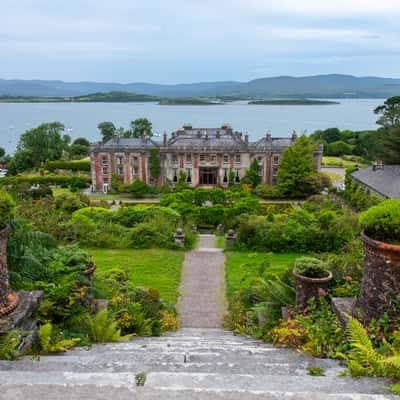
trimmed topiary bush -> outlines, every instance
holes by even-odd
[[[391,200],[386,200],[377,205],[360,214],[360,223],[366,235],[376,240],[392,244],[400,244],[400,200],[390,199]]]
[[[14,201],[11,196],[7,193],[3,191],[0,191],[0,229],[2,229],[14,218],[16,205]]]
[[[322,261],[318,259],[310,257],[301,257],[295,261],[294,270],[295,274],[310,278],[324,278],[329,276],[329,272],[326,264]]]

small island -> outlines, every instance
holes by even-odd
[[[134,102],[156,102],[160,100],[160,97],[126,92],[111,91],[113,92],[102,93],[102,92],[79,96],[69,97],[48,97],[26,96],[8,96],[6,95],[0,96],[0,103],[58,103],[75,102],[80,103],[103,102],[113,102],[117,103]]]
[[[218,101],[213,101],[209,99],[205,98],[168,98],[164,99],[161,99],[158,104],[161,105],[222,105],[225,103]]]
[[[249,101],[248,104],[251,105],[336,105],[341,103],[335,101],[321,100],[299,99],[270,99],[268,100],[259,100]]]

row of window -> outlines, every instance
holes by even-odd
[[[119,156],[116,158],[117,168],[117,174],[123,177],[124,173],[124,161],[123,157]],[[134,176],[139,176],[139,157],[133,157],[133,165],[132,172]],[[102,162],[102,169],[103,175],[107,176],[109,172],[108,171],[108,157],[103,155]],[[272,175],[275,176],[277,172],[279,160],[279,156],[274,156],[273,158]],[[216,162],[216,156],[214,155],[209,156],[208,154],[206,159],[204,154],[200,154],[200,161],[207,161]],[[229,164],[229,156],[224,154],[224,164]],[[240,154],[235,155],[235,162],[240,164]],[[186,156],[186,161],[189,162],[191,161],[191,155],[189,152]],[[177,154],[172,154],[172,160],[177,162]],[[262,168],[260,164],[259,169],[259,175],[262,176]],[[190,171],[187,175],[191,174],[191,168],[186,169]],[[261,162],[261,157],[259,157],[258,161]],[[224,171],[228,170],[225,167]]]
[[[205,161],[210,162],[216,162],[217,158],[217,155],[212,155],[200,154],[199,156],[200,162]],[[116,164],[121,167],[124,163],[124,156],[116,156]],[[102,162],[102,166],[108,166],[108,157],[103,155]],[[192,154],[187,152],[186,157],[186,162],[190,163],[192,160]],[[139,157],[133,157],[133,165],[138,167],[139,163]],[[235,158],[235,163],[241,163],[241,155],[236,153]],[[224,154],[223,159],[223,163],[228,165],[229,161],[229,156]],[[273,165],[277,165],[279,162],[279,156],[273,156]],[[172,154],[172,162],[178,162],[178,158],[177,154]],[[260,162],[262,161],[262,157],[258,157],[258,161]]]
[[[200,154],[199,157],[199,161],[202,162],[209,162],[216,163],[217,159],[217,155]],[[187,164],[192,162],[192,154],[190,153],[186,153],[185,159]],[[172,154],[171,158],[173,163],[177,163],[178,161],[178,155],[176,154]],[[241,163],[241,155],[236,153],[235,158],[235,163]],[[223,163],[225,164],[229,164],[229,156],[224,154],[223,159]]]

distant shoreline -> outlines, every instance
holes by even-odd
[[[276,99],[274,100],[263,100],[249,101],[248,104],[251,105],[336,105],[340,104],[340,102],[324,100],[320,100],[300,99]]]

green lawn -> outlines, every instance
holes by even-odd
[[[262,261],[267,257],[270,259],[271,265],[269,271],[275,273],[279,273],[285,270],[287,266],[291,264],[296,258],[300,257],[305,254],[293,253],[285,253],[281,254],[269,253],[243,252],[237,252],[227,251],[225,253],[227,261],[226,262],[226,271],[227,293],[228,299],[232,297],[237,290],[241,289],[241,283],[246,274],[250,271],[254,270],[254,267],[245,264],[256,264]]]
[[[104,284],[104,278],[109,270],[118,267],[127,271],[130,280],[135,286],[158,289],[161,297],[172,304],[176,303],[178,296],[178,291],[181,275],[181,269],[184,257],[184,253],[179,251],[160,249],[146,249],[142,250],[126,249],[117,250],[105,249],[89,249],[97,265],[94,284],[98,289],[108,291]]]
[[[222,248],[222,250],[225,246],[225,236],[216,236],[215,245],[216,248]]]
[[[365,165],[363,163],[354,161],[346,160],[340,157],[326,156],[324,156],[322,162],[323,166],[332,167],[349,168],[354,167],[357,165],[361,167]]]

